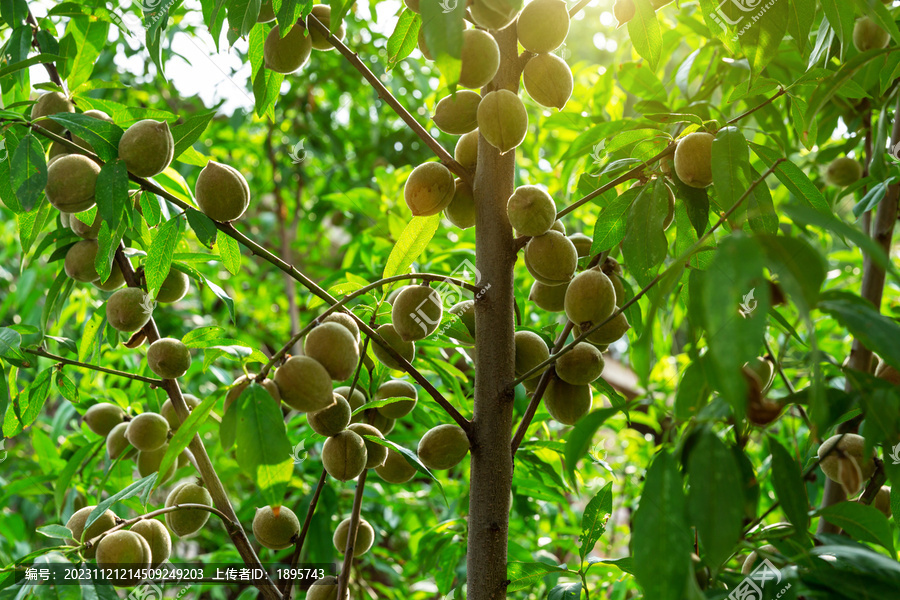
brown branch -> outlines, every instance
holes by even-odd
[[[348,590],[355,545],[355,540],[360,520],[361,507],[365,483],[369,469],[364,469],[357,479],[357,484],[352,511],[348,528],[348,536],[344,554],[344,558],[338,581],[338,591],[337,598],[344,598]]]
[[[536,375],[544,368],[555,363],[558,358],[569,351],[580,342],[586,340],[590,335],[633,305],[660,281],[670,270],[666,269],[657,275],[631,299],[616,310],[605,320],[584,331],[570,343],[541,363],[514,380],[510,386],[514,386]],[[681,256],[672,262],[674,266],[682,264],[709,239],[716,230],[724,224],[743,202],[770,174],[774,172],[780,163],[786,161],[786,158],[779,158],[775,163],[753,182],[745,192],[723,216]]]
[[[770,104],[786,93],[786,89],[782,87],[778,92],[768,99],[760,104],[733,118],[725,123],[728,125],[732,125]]]
[[[332,35],[329,29],[311,14],[307,18],[309,27],[316,30],[328,40],[366,80],[376,91],[379,97],[383,99],[406,124],[435,154],[447,168],[465,181],[471,184],[471,173],[455,160],[451,154],[439,144],[399,101],[395,98],[379,79],[363,62],[356,53],[351,50],[340,40]],[[302,20],[297,24],[304,25]]]
[[[39,53],[44,53],[37,39],[37,33],[39,30],[39,26],[29,7],[26,20],[27,24],[31,26],[33,30],[32,45]],[[55,65],[51,63],[42,63],[48,74],[51,81],[65,90],[65,85],[61,78]]]
[[[294,573],[297,566],[304,542],[310,528],[314,511],[315,511],[319,498],[327,478],[327,472],[323,469],[313,496],[310,503],[304,522],[295,542],[295,548],[291,560],[291,566],[290,573]],[[282,593],[284,600],[291,600],[295,579],[290,577],[285,583],[282,589]]]
[[[115,526],[92,538],[74,549],[87,549],[92,547],[98,543],[106,536],[116,531],[135,524],[140,521],[151,519],[160,515],[181,510],[201,510],[209,512],[218,516],[225,524],[227,529],[235,526],[235,524],[226,514],[214,507],[203,504],[185,503],[173,505],[158,509],[131,519],[125,520]]]
[[[164,381],[160,379],[151,378],[122,371],[107,368],[65,358],[48,352],[41,347],[36,349],[24,349],[22,351],[38,356],[50,359],[59,363],[78,367],[116,376],[146,383],[159,387],[163,385]]]

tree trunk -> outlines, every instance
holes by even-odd
[[[478,149],[478,164],[474,187],[476,207],[476,264],[481,276],[480,285],[491,287],[475,304],[476,323],[474,420],[471,435],[471,468],[467,563],[468,599],[473,600],[494,600],[506,597],[506,573],[510,495],[513,467],[510,449],[512,424],[513,392],[510,385],[514,378],[514,286],[513,269],[516,259],[513,233],[507,217],[506,203],[514,188],[515,150],[501,154],[481,137]],[[515,27],[494,33],[501,50],[501,64],[497,76],[485,91],[502,88],[517,91],[519,76]]]

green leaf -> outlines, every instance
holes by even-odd
[[[91,117],[82,113],[60,113],[49,118],[60,124],[77,136],[85,140],[102,161],[109,162],[118,157],[118,146],[124,132],[119,126],[104,120]]]
[[[416,259],[421,255],[434,235],[441,220],[441,213],[427,217],[413,217],[403,230],[388,258],[382,277],[386,278],[405,273]]]
[[[415,467],[421,473],[427,476],[437,487],[443,498],[445,503],[449,504],[442,485],[432,472],[421,462],[416,454],[408,449],[384,438],[380,438],[375,436],[363,435],[362,437],[368,441],[384,446],[397,452],[404,456],[408,463]],[[374,405],[374,403],[367,403],[363,406],[369,407]]]
[[[810,206],[824,214],[831,215],[832,211],[826,199],[805,173],[791,161],[785,161],[780,163],[774,172],[777,177],[793,195],[805,201]],[[770,167],[781,157],[779,152],[767,147],[749,143],[754,153]]]
[[[61,395],[71,403],[78,404],[80,401],[78,390],[73,381],[61,370],[56,373],[56,387]]]
[[[736,26],[741,28],[738,33],[740,45],[748,60],[753,74],[757,77],[778,53],[780,44],[787,30],[789,15],[789,2],[778,1],[767,3],[758,3],[753,11],[747,13],[735,3],[725,3],[723,7],[727,12],[728,8],[741,13],[742,19]]]
[[[734,206],[746,191],[750,184],[749,173],[750,169],[749,158],[749,149],[744,135],[735,127],[731,126],[722,129],[718,132],[712,146],[712,162],[713,184],[721,206],[726,209]]]
[[[582,583],[580,582],[559,583],[548,593],[548,600],[580,600],[582,593]]]
[[[641,192],[642,188],[630,188],[621,194],[617,195],[608,205],[604,207],[596,221],[594,227],[591,254],[595,255],[601,252],[612,248],[621,242],[625,235],[627,215],[637,195]]]
[[[633,516],[632,542],[634,574],[646,597],[656,600],[683,600],[682,591],[685,587],[688,577],[693,575],[691,557],[693,536],[686,520],[686,507],[682,480],[675,458],[664,451],[656,455],[647,472],[639,505]]]
[[[152,296],[159,291],[169,272],[173,254],[177,245],[182,226],[182,219],[180,215],[170,219],[159,228],[148,251],[144,267],[148,293]]]
[[[61,539],[72,539],[72,533],[69,529],[62,525],[56,524],[51,524],[36,528],[36,532],[50,538]]]
[[[15,330],[5,327],[0,327],[0,357],[14,352],[20,348],[22,341],[22,336]]]
[[[227,18],[230,30],[233,34],[243,38],[247,35],[256,24],[256,20],[258,16],[262,0],[231,0],[228,5],[227,10]]]
[[[218,230],[216,242],[219,254],[226,269],[233,275],[239,275],[241,266],[241,254],[238,242],[223,232]]]
[[[800,530],[807,530],[809,523],[809,501],[800,466],[790,455],[786,449],[770,435],[768,439],[772,462],[772,484],[778,499],[786,516],[791,523]]]
[[[841,0],[821,0],[821,4],[829,23],[836,34],[841,45],[842,49],[848,47],[852,39],[852,33],[856,18],[855,11],[851,3]]]
[[[11,185],[23,211],[29,212],[34,208],[37,201],[42,195],[47,182],[47,167],[44,156],[44,150],[40,143],[34,135],[30,133],[23,137],[16,150],[11,163]]]
[[[612,482],[610,481],[593,497],[586,507],[582,518],[579,553],[582,561],[590,553],[605,531],[607,521],[612,511]]]
[[[54,367],[48,367],[39,373],[31,384],[28,389],[28,404],[26,409],[21,416],[21,423],[23,428],[28,427],[36,421],[51,391],[51,377]]]
[[[662,33],[656,14],[650,0],[635,0],[634,4],[636,9],[634,17],[627,24],[629,35],[635,49],[640,56],[648,61],[651,72],[655,71],[659,63],[662,52]]]
[[[176,462],[183,451],[187,448],[202,425],[206,422],[209,415],[218,400],[218,396],[210,395],[198,406],[191,410],[189,416],[178,428],[168,443],[168,447],[157,471],[165,474]],[[158,481],[154,485],[154,489],[164,482]]]
[[[706,430],[701,433],[695,446],[691,448],[687,463],[690,486],[688,497],[688,512],[697,531],[706,557],[706,562],[712,567],[721,565],[732,553],[741,536],[744,499],[739,467],[733,453],[712,431]]]
[[[564,456],[568,478],[574,482],[574,474],[578,461],[587,454],[591,447],[594,435],[607,419],[619,412],[622,408],[611,407],[595,410],[579,420],[566,437]]]
[[[404,9],[400,16],[394,30],[388,40],[387,47],[388,70],[392,69],[398,62],[406,58],[417,46],[418,35],[422,22],[416,13],[408,9]]]
[[[674,407],[676,419],[685,420],[695,417],[707,402],[711,391],[707,382],[707,377],[703,365],[703,357],[690,363],[684,371],[680,382],[677,388]]]
[[[242,393],[227,414],[235,413],[233,420],[235,427],[234,435],[236,459],[244,474],[248,476],[262,496],[264,504],[271,506],[281,506],[293,471],[292,447],[288,440],[285,424],[280,405],[272,400],[272,396],[261,386],[253,382]]]
[[[216,116],[216,111],[210,111],[189,117],[184,123],[172,126],[171,131],[175,142],[174,153],[174,158],[176,159],[199,139],[205,131],[209,123]]]
[[[867,301],[851,293],[837,290],[830,290],[822,294],[818,305],[819,309],[831,315],[868,349],[877,354],[886,362],[896,369],[900,369],[900,346],[897,342],[900,337],[900,326],[893,320],[881,314]]]
[[[271,117],[274,113],[274,103],[280,96],[281,86],[285,76],[264,67],[264,46],[270,27],[267,25],[255,27],[251,30],[249,38],[249,47],[248,51],[253,75],[253,90],[255,101],[255,109],[256,115],[261,117],[268,113]],[[293,24],[278,20],[283,26]]]
[[[653,277],[655,269],[665,258],[668,248],[663,226],[669,207],[668,187],[659,179],[652,184],[644,187],[635,200],[628,215],[622,247],[622,253],[630,271],[642,286],[648,284]]]
[[[765,182],[760,182],[753,190],[747,200],[747,211],[750,225],[752,230],[757,233],[777,234],[778,228],[778,219],[769,187]],[[761,173],[751,167],[750,172],[750,178],[755,181],[761,178]]]
[[[87,531],[90,526],[111,507],[117,502],[126,500],[141,494],[142,492],[151,490],[157,476],[156,472],[133,483],[117,493],[107,498],[101,502],[93,509],[85,523],[84,530]]]
[[[826,263],[820,253],[803,238],[768,235],[761,235],[758,239],[766,255],[769,270],[777,276],[779,283],[789,299],[795,303],[801,311],[808,312],[816,305],[821,287],[826,279]]]
[[[128,193],[129,182],[127,168],[120,158],[103,165],[97,179],[95,196],[99,213],[102,219],[108,223],[110,231],[116,231],[126,207],[130,199]]]
[[[89,80],[94,67],[101,52],[107,45],[109,25],[107,21],[92,17],[85,16],[72,18],[67,29],[67,33],[72,35],[73,46],[76,51],[66,81],[69,88],[74,90]]]
[[[703,307],[702,316],[707,338],[711,382],[731,406],[738,418],[743,419],[746,401],[746,383],[740,372],[744,363],[757,356],[762,345],[769,305],[769,286],[763,275],[762,251],[755,241],[736,232],[720,244],[710,269],[706,272],[700,298]]]
[[[438,2],[425,2],[420,4],[421,19],[423,24],[426,45],[449,86],[455,86],[458,81],[460,72],[464,22],[466,7],[464,3],[456,3],[452,5],[452,9],[448,11]],[[510,0],[510,4],[521,4],[521,0]],[[447,8],[452,4],[446,3]]]
[[[201,212],[191,208],[186,208],[185,212],[189,224],[201,243],[208,248],[212,248],[216,241],[218,231],[214,221]]]
[[[507,565],[507,579],[509,582],[506,589],[507,592],[512,592],[529,589],[536,587],[544,577],[550,574],[567,573],[570,571],[562,567],[540,562],[526,562],[510,561]]]
[[[105,445],[105,438],[95,442],[86,444],[76,450],[72,456],[67,460],[65,465],[58,475],[53,488],[54,492],[54,502],[57,512],[57,517],[59,517],[64,505],[64,500],[67,493],[72,489],[69,485],[75,473],[79,470],[86,459],[99,447]],[[4,415],[2,411],[0,416]]]
[[[790,34],[802,53],[804,52],[808,41],[810,31],[815,18],[816,6],[816,0],[793,0],[788,3],[789,14],[788,27]]]
[[[890,524],[884,514],[874,507],[856,502],[839,502],[819,510],[818,514],[825,518],[828,522],[839,527],[852,537],[861,541],[873,543],[884,546],[893,556],[894,552],[893,533]]]

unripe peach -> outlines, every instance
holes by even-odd
[[[278,73],[289,74],[299,69],[306,63],[310,56],[312,48],[312,36],[306,34],[305,27],[301,24],[295,24],[289,31],[283,39],[280,35],[279,27],[275,27],[269,32],[264,45],[264,63],[266,68]]]
[[[351,430],[345,430],[327,439],[323,447],[321,456],[324,468],[331,476],[340,481],[347,481],[355,478],[365,470],[368,458],[365,441],[361,436]]]
[[[353,556],[358,557],[363,555],[372,547],[374,540],[374,528],[364,519],[360,518],[357,529],[356,535],[354,539]],[[350,517],[342,521],[335,530],[333,537],[333,543],[338,552],[342,554],[345,552],[349,536],[350,524]]]
[[[125,458],[129,457],[135,452],[134,448],[130,448],[130,444],[125,436],[128,425],[126,421],[115,426],[106,437],[107,454],[111,460],[115,460],[126,451]]]
[[[69,223],[70,227],[74,233],[83,239],[90,240],[96,240],[102,224],[102,219],[98,211],[93,220],[92,224],[88,225],[77,218],[72,218]]]
[[[467,169],[473,170],[477,167],[478,144],[479,133],[477,129],[460,136],[455,147],[454,154],[455,160]]]
[[[162,461],[170,445],[167,443],[158,449],[153,451],[141,451],[137,453],[136,463],[139,474],[142,478],[158,472]],[[175,472],[176,464],[171,464],[165,473],[158,473],[158,481],[163,484],[170,479]]]
[[[466,229],[474,226],[476,219],[476,210],[473,190],[470,185],[461,179],[456,179],[455,184],[455,191],[452,200],[444,210],[444,216],[454,225],[462,229]]]
[[[507,201],[507,213],[510,224],[519,235],[530,236],[539,236],[548,232],[556,221],[556,206],[550,195],[540,187],[532,185],[518,186]]]
[[[95,287],[103,291],[114,291],[122,287],[125,283],[124,275],[118,263],[114,262],[112,266],[111,271],[105,282],[101,282],[99,278],[92,283]]]
[[[146,325],[152,314],[152,304],[149,297],[139,288],[125,288],[114,293],[107,301],[106,313],[109,324],[116,330],[127,333],[138,331]]]
[[[465,457],[469,450],[469,440],[463,429],[456,425],[450,424],[443,424],[435,427],[426,432],[418,444],[417,454],[420,461],[430,470],[447,470],[459,464]]]
[[[195,195],[198,205],[202,212],[215,221],[224,222],[232,221],[241,217],[249,205],[250,193],[247,181],[239,171],[227,165],[214,161],[210,161],[201,171],[195,185]]]
[[[161,521],[154,519],[144,519],[134,524],[129,530],[140,535],[146,540],[151,550],[151,557],[150,568],[156,568],[166,561],[170,556],[172,547],[171,542],[171,537],[165,526]]]
[[[36,124],[57,135],[62,136],[65,131],[65,127],[49,119],[42,118],[60,113],[74,113],[75,109],[74,104],[63,94],[59,92],[46,92],[40,96],[32,107],[31,114],[31,118]]]
[[[172,303],[181,300],[186,294],[190,286],[190,278],[184,273],[175,268],[171,268],[167,276],[163,282],[156,296],[156,301],[163,303]]]
[[[333,312],[327,316],[321,321],[326,322],[335,322],[347,328],[353,336],[355,340],[360,341],[360,330],[354,318],[348,312]]]
[[[416,167],[409,176],[404,187],[404,197],[407,205],[414,216],[429,216],[437,214],[443,210],[451,201],[455,190],[454,178],[451,172],[441,163],[433,162],[426,162]]]
[[[121,139],[118,147],[119,157],[124,161],[129,172],[140,177],[151,177],[162,173],[171,163],[174,157],[174,139],[167,122],[146,119],[135,123],[126,130]]]
[[[90,430],[98,435],[105,437],[109,434],[116,425],[123,423],[125,417],[125,413],[119,406],[109,403],[99,403],[90,407],[84,414],[83,420]]]
[[[498,45],[492,36],[483,30],[475,29],[468,29],[463,31],[463,42],[461,54],[461,68],[459,80],[459,86],[470,88],[481,88],[492,81],[499,67],[500,61],[500,54]]]
[[[124,587],[136,585],[142,580],[141,570],[149,568],[152,558],[152,551],[146,539],[133,531],[118,530],[101,539],[97,546],[97,567],[110,574],[108,578],[109,582],[118,587]]]
[[[107,531],[116,525],[116,516],[111,510],[107,510],[85,530],[85,526],[88,518],[97,506],[87,506],[75,512],[66,523],[66,527],[72,532],[72,537],[76,542],[66,541],[67,545],[79,545],[92,539]],[[86,549],[83,553],[86,558],[93,558],[96,553],[97,546],[95,545],[90,548]]]
[[[681,181],[690,187],[699,188],[706,188],[712,183],[713,179],[711,162],[712,158],[712,145],[715,138],[712,134],[704,132],[695,132],[686,136],[679,141],[674,156],[674,165],[676,173]]]
[[[290,407],[302,412],[313,412],[327,407],[334,401],[331,385],[331,377],[325,367],[315,360],[305,356],[293,356],[275,371],[274,380],[278,387],[281,398]]]
[[[500,30],[505,28],[513,22],[518,14],[522,5],[521,0],[474,0],[470,8],[472,17],[477,25],[486,29]]]
[[[311,412],[307,414],[307,421],[310,427],[318,434],[327,437],[333,436],[338,434],[345,429],[350,424],[351,414],[351,407],[345,398],[336,392],[333,396],[335,401],[327,407],[315,412]]]
[[[163,379],[175,379],[184,375],[190,366],[191,362],[190,350],[182,341],[172,338],[160,338],[151,344],[148,349],[147,356],[148,365],[153,372]]]
[[[446,96],[439,101],[435,108],[433,119],[436,126],[443,132],[456,135],[464,134],[473,131],[477,126],[477,110],[482,97],[472,90],[457,90],[455,94]]]
[[[396,484],[408,482],[415,476],[417,469],[411,464],[407,460],[403,455],[393,449],[389,449],[385,461],[383,465],[375,468],[376,473],[387,482]]]
[[[547,344],[538,334],[525,330],[515,332],[514,336],[515,354],[515,377],[521,376],[549,358],[550,354]],[[526,388],[535,386],[546,366],[525,382]]]
[[[308,590],[305,600],[338,600],[338,581],[336,577],[332,576],[326,576],[326,577],[315,580]],[[346,589],[342,600],[349,600],[349,588]]]
[[[136,416],[129,422],[125,434],[126,439],[139,451],[147,452],[159,449],[167,442],[169,428],[168,421],[158,413],[147,412]]]
[[[576,251],[579,258],[586,257],[591,255],[592,239],[588,236],[579,232],[577,232],[567,236],[576,248]]]
[[[551,52],[560,46],[564,42],[569,30],[570,20],[566,3],[562,0],[533,0],[524,7],[517,21],[517,32],[519,43],[527,50],[534,53],[546,53]]]
[[[534,278],[546,285],[561,285],[567,283],[572,279],[577,267],[577,252],[574,245],[565,235],[557,231],[551,230],[544,234],[533,238],[526,245],[524,254],[525,264],[528,270]]]
[[[397,297],[392,307],[392,321],[394,329],[402,341],[407,342],[417,341],[425,338],[432,334],[440,324],[443,313],[442,299],[435,290],[425,285],[411,285],[405,287]]]
[[[387,455],[387,447],[370,440],[362,436],[368,436],[381,439],[385,439],[383,433],[373,425],[365,423],[355,423],[348,426],[347,430],[355,433],[363,439],[366,449],[366,469],[372,469],[383,465]]]
[[[585,342],[579,342],[569,351],[558,359],[555,366],[557,376],[563,381],[573,386],[587,385],[599,378],[605,365],[601,352],[594,346]]]
[[[404,0],[404,4],[413,12],[420,13],[420,0]]]
[[[260,8],[257,18],[257,23],[267,23],[275,20],[276,16],[272,2],[268,1],[263,3]]]
[[[458,303],[449,309],[449,312],[457,316],[473,338],[475,337],[475,317],[474,300],[466,300]]]
[[[415,387],[408,382],[400,380],[391,380],[382,384],[378,389],[373,400],[384,400],[390,398],[410,398],[409,401],[396,402],[376,409],[379,413],[391,419],[398,419],[403,417],[410,413],[415,407],[417,402],[417,391]]]
[[[562,110],[572,94],[574,87],[574,82],[571,70],[563,59],[553,54],[540,54],[530,59],[524,68],[523,81],[525,89],[534,101],[544,107]]]
[[[414,342],[402,340],[391,323],[380,325],[375,332],[384,339],[386,343],[408,362],[414,361],[416,351]],[[377,343],[373,343],[371,346],[376,359],[389,368],[396,370],[403,370],[403,366],[399,362]]]
[[[544,284],[539,281],[535,281],[532,286],[529,295],[529,299],[537,305],[540,309],[550,312],[560,312],[564,311],[564,302],[568,285],[559,285],[549,286]]]
[[[826,171],[825,178],[829,184],[839,187],[845,187],[854,183],[862,177],[863,169],[859,162],[849,157],[839,157],[830,163]]]
[[[356,369],[359,358],[359,347],[357,341],[349,330],[341,324],[333,322],[327,322],[317,326],[310,331],[305,340],[304,351],[308,357],[317,361],[326,369],[333,380],[342,381],[351,377]]]
[[[340,395],[345,398],[348,402],[352,412],[367,402],[367,398],[366,393],[358,386],[354,387],[351,395],[351,386],[342,386],[334,389],[334,393]]]
[[[857,434],[847,433],[835,435],[823,442],[818,450],[819,464],[824,474],[831,480],[841,484],[846,488],[848,494],[855,494],[872,475],[875,469],[874,456],[874,451],[865,452],[865,439]]]
[[[271,507],[267,506],[257,510],[252,523],[252,530],[255,538],[262,546],[274,550],[282,550],[291,546],[295,537],[300,533],[300,523],[295,513],[285,506],[279,507],[277,517]]]
[[[604,273],[597,269],[589,269],[576,276],[569,285],[566,293],[565,304],[566,314],[570,321],[586,329],[608,318],[615,311],[616,299],[615,292],[612,282]]]
[[[160,413],[166,420],[169,424],[170,429],[174,431],[180,426],[181,422],[173,406],[171,399],[167,399],[160,408]],[[201,404],[201,400],[195,396],[188,394],[183,394],[184,401],[189,411],[191,411]]]
[[[100,171],[99,165],[85,156],[72,154],[58,157],[48,168],[45,194],[50,204],[62,212],[69,213],[78,213],[89,209],[95,205],[95,193],[97,177]]]
[[[894,368],[880,359],[879,360],[875,372],[876,377],[889,382],[895,385],[900,385],[900,373]]]
[[[166,514],[166,523],[171,531],[181,538],[190,536],[198,532],[207,522],[211,513],[201,509],[182,509]],[[206,489],[194,483],[188,483],[180,484],[170,492],[164,506],[169,507],[181,504],[201,504],[213,507],[212,497]]]
[[[890,41],[890,34],[882,28],[873,20],[866,15],[855,22],[852,37],[854,45],[860,52],[865,52],[869,50],[886,48]]]
[[[66,254],[64,265],[64,269],[68,277],[76,281],[88,283],[98,280],[99,276],[95,267],[95,259],[99,250],[99,246],[97,240],[83,240],[70,247]]]
[[[566,382],[554,376],[549,383],[544,396],[544,403],[553,418],[564,425],[573,425],[590,411],[592,403],[592,393],[590,385],[573,385]]]
[[[434,60],[433,56],[430,52],[427,46],[425,35],[425,27],[420,27],[417,38],[417,46],[420,51],[424,57],[428,60]]]
[[[630,326],[624,313],[619,313],[605,324],[590,334],[586,340],[595,345],[608,345],[618,340],[624,336],[630,328]],[[576,330],[579,336],[582,329],[580,327]]]
[[[620,27],[630,21],[636,15],[636,8],[633,0],[616,0],[613,10],[617,23],[617,27]]]
[[[330,30],[331,22],[331,14],[332,10],[330,6],[325,4],[317,4],[312,7],[311,14],[314,17]],[[311,39],[311,44],[314,49],[326,51],[334,49],[334,46],[329,42],[327,37],[318,32],[315,28],[310,27],[309,32]],[[346,27],[343,22],[338,30],[332,35],[339,40],[343,40],[346,33]]]
[[[892,517],[892,512],[890,500],[891,491],[891,487],[887,486],[882,486],[876,494],[872,502],[872,506],[879,510],[888,518]]]
[[[477,111],[477,122],[480,133],[488,142],[502,153],[506,153],[521,144],[527,132],[528,118],[524,105],[518,95],[508,90],[500,89],[489,93],[483,97]]]

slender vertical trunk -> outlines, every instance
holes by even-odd
[[[514,288],[513,269],[516,257],[512,230],[507,218],[506,203],[514,188],[515,150],[502,155],[481,137],[478,149],[478,166],[474,186],[477,215],[476,222],[476,264],[481,276],[481,285],[490,285],[490,289],[476,302],[475,393],[473,428],[471,434],[471,469],[467,564],[468,598],[472,600],[494,600],[506,597],[506,573],[510,495],[513,467],[510,449],[512,422],[513,392],[510,385],[514,378]],[[517,89],[519,74],[515,58],[517,49],[515,27],[494,33],[501,50],[501,67],[490,89]]]

